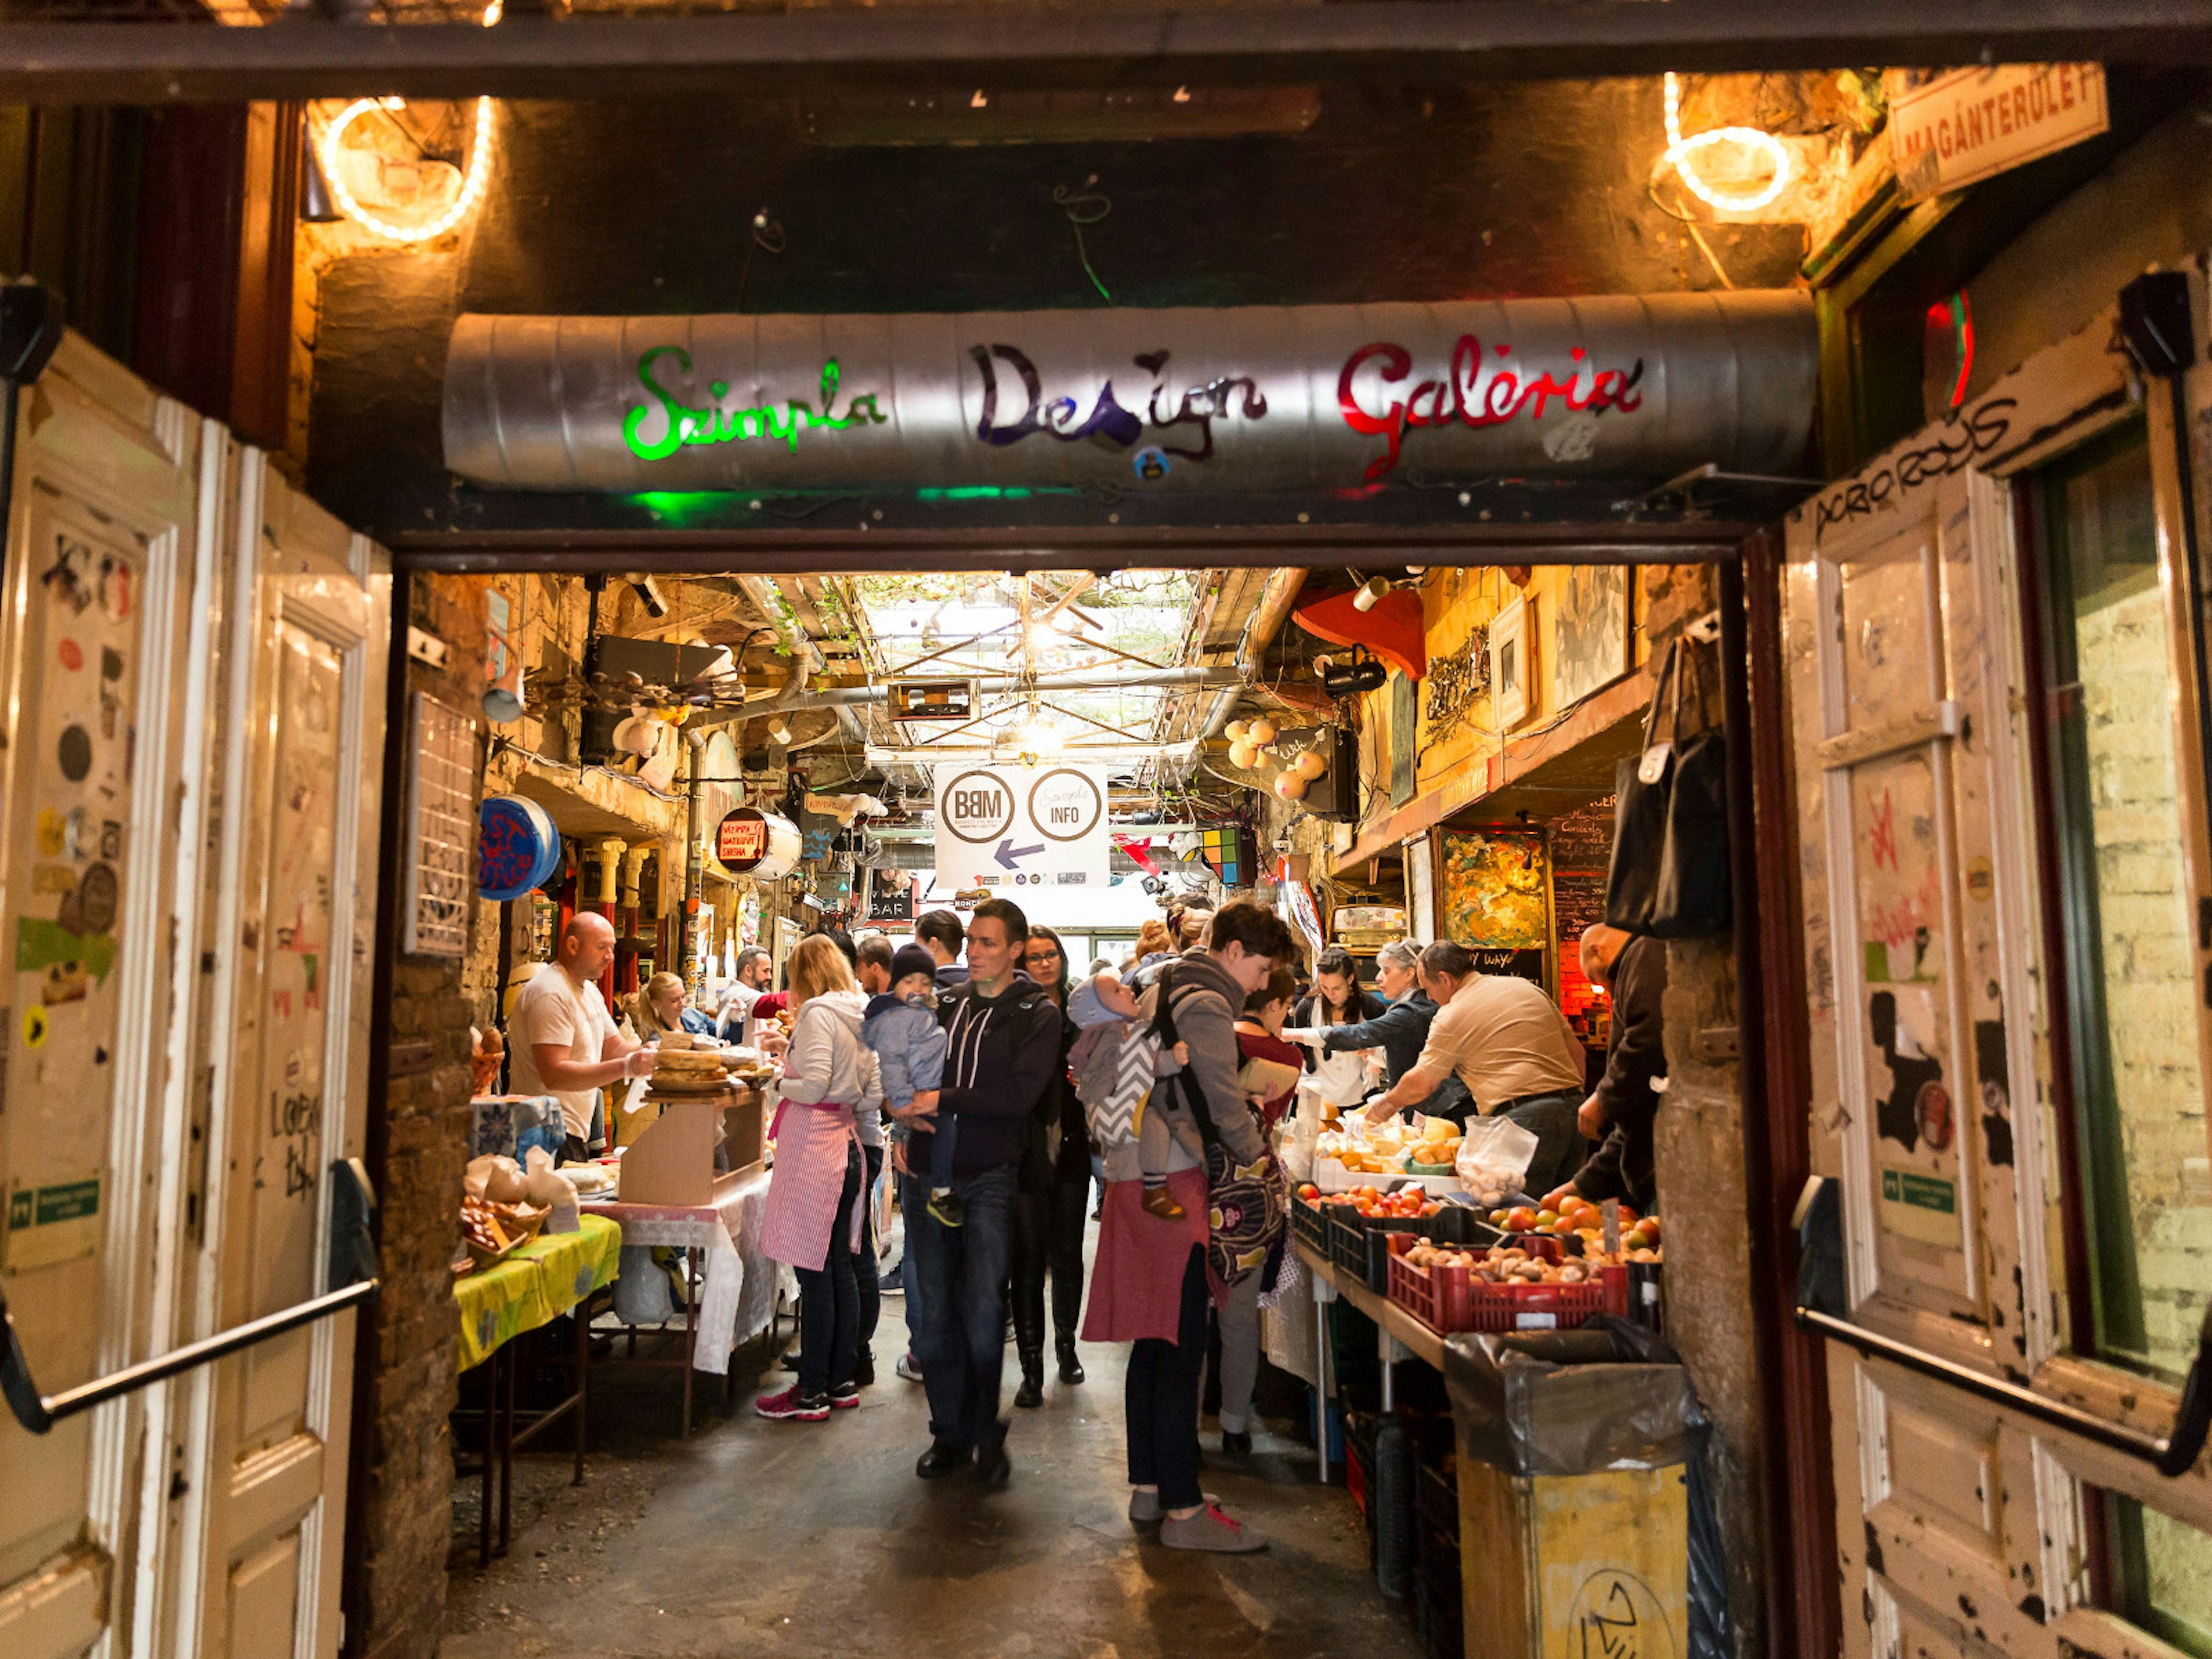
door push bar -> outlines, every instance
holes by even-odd
[[[2163,1477],[2178,1478],[2193,1468],[2212,1428],[2212,1304],[2208,1304],[2171,1433],[2162,1438],[1909,1344],[1848,1319],[1838,1183],[1817,1176],[1809,1180],[1796,1216],[1801,1248],[1796,1321],[1799,1327],[1844,1343],[1866,1355],[1888,1361],[2044,1424],[2153,1465]]]
[[[45,1434],[60,1421],[374,1298],[378,1293],[374,1233],[376,1203],[361,1161],[349,1158],[331,1164],[331,1224],[327,1283],[334,1286],[325,1293],[52,1395],[40,1394],[0,1287],[0,1389],[17,1422],[30,1433]]]

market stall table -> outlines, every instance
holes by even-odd
[[[757,1169],[717,1177],[709,1202],[695,1206],[586,1200],[582,1207],[586,1217],[601,1217],[621,1224],[624,1250],[648,1251],[655,1246],[684,1250],[690,1292],[684,1301],[684,1352],[681,1360],[634,1360],[638,1365],[683,1366],[682,1433],[691,1432],[694,1369],[726,1378],[730,1355],[740,1341],[769,1325],[776,1304],[777,1266],[758,1252],[769,1181],[768,1173]],[[640,1274],[647,1270],[643,1256],[626,1256],[625,1267]]]
[[[508,1541],[513,1452],[564,1415],[574,1415],[574,1484],[581,1484],[586,1428],[588,1302],[616,1278],[623,1233],[617,1222],[586,1215],[574,1232],[544,1233],[495,1263],[455,1280],[453,1291],[459,1315],[457,1370],[465,1373],[487,1363],[484,1450],[479,1469],[483,1484],[479,1548],[481,1562],[492,1559],[491,1518],[495,1473],[498,1483],[499,1553],[504,1553]],[[574,1386],[568,1396],[539,1413],[519,1433],[515,1431],[514,1364],[507,1346],[515,1338],[577,1310]]]

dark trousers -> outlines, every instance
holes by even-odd
[[[1573,1178],[1589,1152],[1589,1145],[1581,1133],[1577,1115],[1585,1096],[1579,1091],[1568,1090],[1522,1097],[1501,1108],[1500,1114],[1537,1136],[1540,1142],[1525,1177],[1525,1190],[1539,1198]]]
[[[1163,1510],[1194,1508],[1205,1502],[1200,1481],[1199,1410],[1200,1379],[1206,1356],[1209,1298],[1203,1249],[1193,1246],[1182,1285],[1177,1341],[1146,1338],[1133,1343],[1126,1376],[1125,1406],[1130,1484],[1157,1486]]]
[[[859,1302],[858,1346],[863,1350],[871,1344],[880,1317],[881,1290],[874,1220],[874,1197],[877,1182],[882,1174],[885,1153],[882,1146],[861,1147],[864,1162],[864,1175],[859,1200],[863,1207],[862,1247],[854,1261]]]
[[[854,1381],[859,1342],[860,1303],[854,1255],[849,1246],[850,1228],[861,1182],[860,1149],[848,1141],[846,1172],[823,1267],[818,1270],[795,1268],[799,1291],[800,1355],[798,1377],[801,1395],[810,1397],[824,1392],[829,1387]]]
[[[1012,1268],[1012,1311],[1018,1346],[1024,1351],[1042,1351],[1045,1339],[1045,1280],[1049,1273],[1052,1289],[1052,1326],[1058,1340],[1073,1342],[1079,1328],[1084,1279],[1083,1246],[1089,1186],[1087,1174],[1073,1182],[1055,1176],[1036,1189],[1022,1191],[1018,1194]]]
[[[994,1447],[1004,1440],[1006,1427],[999,1413],[1006,1316],[1005,1293],[1010,1262],[1016,1183],[1014,1166],[1006,1164],[955,1182],[955,1190],[965,1206],[965,1223],[948,1229],[927,1213],[928,1179],[908,1176],[902,1185],[901,1201],[906,1215],[908,1315],[931,1412],[931,1431],[936,1438],[959,1448]]]

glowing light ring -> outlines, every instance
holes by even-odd
[[[453,228],[473,210],[488,186],[493,120],[493,100],[486,95],[478,99],[475,131],[462,185],[453,203],[434,219],[422,226],[404,227],[378,217],[362,204],[345,185],[338,164],[338,143],[345,130],[360,117],[374,110],[404,108],[404,100],[363,98],[349,105],[326,125],[319,149],[324,174],[334,204],[348,216],[388,240],[413,243],[434,240]]]
[[[1661,161],[1662,169],[1671,167],[1686,188],[1705,204],[1719,210],[1748,212],[1765,207],[1778,198],[1790,181],[1794,168],[1789,150],[1776,137],[1760,129],[1736,126],[1716,128],[1684,138],[1680,127],[1680,85],[1679,76],[1670,70],[1664,78],[1665,119],[1668,146]],[[1749,193],[1733,193],[1715,190],[1695,174],[1688,159],[1699,150],[1730,142],[1765,151],[1772,169],[1772,177],[1761,190]]]

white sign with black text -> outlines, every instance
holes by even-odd
[[[1048,763],[1036,766],[945,766],[938,769],[935,803],[936,879],[940,887],[1019,890],[1046,886],[1103,888],[1110,884],[1107,775],[1099,768]]]
[[[1899,190],[1907,202],[1945,194],[2105,132],[2109,125],[2103,70],[2095,62],[2037,64],[2003,64],[1937,73],[1925,78],[1917,71],[1890,71],[1886,79],[1890,100],[1889,131]]]

